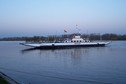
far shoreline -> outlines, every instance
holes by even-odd
[[[82,38],[88,38],[93,41],[96,40],[102,40],[106,41],[104,40],[109,41],[107,40],[112,41],[126,41],[126,34],[121,35],[119,34],[114,34],[110,33],[102,34],[102,35],[99,33],[86,34],[75,33],[71,34],[67,34],[61,35],[56,35],[42,36],[28,36],[16,37],[18,36],[12,37],[2,37],[4,38],[0,37],[0,41],[33,41],[37,42],[42,41],[50,41],[59,40],[60,38],[60,40],[64,38],[70,38],[77,34],[81,35]]]

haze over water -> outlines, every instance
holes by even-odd
[[[105,47],[98,47],[78,48],[49,50],[39,50],[28,49],[28,47],[25,47],[21,45],[18,44],[21,42],[1,41],[0,44],[0,71],[3,72],[21,84],[71,84],[102,84],[106,83],[119,84],[126,84],[126,65],[125,67],[126,61],[126,51],[126,42],[124,41],[114,41],[109,45]]]

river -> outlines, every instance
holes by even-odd
[[[21,84],[108,84],[126,84],[126,41],[114,41],[110,44],[104,47],[91,47],[75,48],[65,49],[45,50],[41,50],[37,49],[35,50],[31,49],[27,49],[30,47],[24,47],[26,46],[19,45],[20,41],[0,41],[0,71],[4,73]]]

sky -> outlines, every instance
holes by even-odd
[[[4,37],[23,36],[40,36],[55,35],[59,35],[64,34],[64,30],[66,30],[68,34],[80,32],[81,34],[88,33],[100,33],[102,34],[107,33],[126,34],[126,0],[0,0],[0,37]]]

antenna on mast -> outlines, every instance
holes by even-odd
[[[80,28],[79,30],[77,23],[76,25],[76,29],[79,31],[76,33],[80,34]]]

